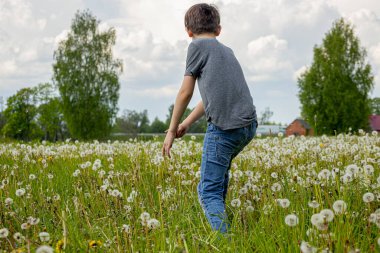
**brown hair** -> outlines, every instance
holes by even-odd
[[[204,3],[199,3],[201,4],[196,4],[189,8],[185,15],[184,23],[186,28],[195,34],[210,33],[216,33],[220,25],[220,17],[219,12],[216,7],[216,6]]]

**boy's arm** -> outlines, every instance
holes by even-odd
[[[179,122],[189,103],[192,97],[194,89],[196,79],[192,76],[185,76],[183,80],[182,85],[177,95],[171,119],[170,125],[163,144],[162,153],[164,156],[167,155],[170,157],[170,150],[178,129]]]
[[[177,132],[177,136],[175,137],[179,138],[186,134],[186,133],[192,124],[202,117],[205,113],[204,107],[202,101],[200,101],[191,113],[179,126]]]

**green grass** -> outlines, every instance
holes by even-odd
[[[161,157],[162,140],[155,139],[144,141],[101,143],[96,142],[88,143],[24,144],[12,142],[0,144],[0,229],[5,228],[10,232],[6,238],[0,238],[0,252],[9,252],[17,249],[21,252],[32,252],[41,245],[49,245],[55,248],[60,239],[67,242],[62,252],[286,252],[300,252],[300,244],[304,240],[320,251],[327,248],[332,252],[348,252],[359,248],[363,252],[376,252],[380,250],[378,243],[379,225],[368,221],[369,216],[379,208],[380,188],[380,137],[371,135],[354,136],[350,135],[341,135],[334,137],[302,138],[276,138],[255,139],[233,162],[227,204],[227,211],[231,224],[231,234],[226,238],[211,230],[198,203],[196,188],[199,179],[197,175],[200,165],[202,145],[200,138],[176,141],[172,149],[173,159],[165,159]],[[336,214],[326,231],[319,231],[311,222],[311,216],[323,209],[331,209],[335,200],[344,200],[348,206],[344,214]],[[141,224],[140,214],[147,211],[151,217],[158,220],[161,224],[153,230]],[[349,165],[356,165],[359,169],[352,182],[344,183],[340,180]],[[340,169],[335,178],[319,179],[317,174],[324,169],[333,170]],[[299,221],[296,226],[290,227],[284,222],[287,214],[296,214]],[[39,223],[22,230],[21,226],[31,216],[39,219]],[[362,197],[365,192],[375,193],[375,201],[366,204]],[[290,206],[284,209],[276,203],[276,199],[290,199]],[[38,234],[44,231],[50,233],[50,240],[42,243]],[[26,238],[18,243],[12,236],[18,231]],[[231,206],[231,200],[239,198],[242,206],[236,207]],[[315,199],[320,205],[315,209],[309,207],[308,203]],[[281,190],[274,192],[270,187],[275,183],[281,184]],[[25,196],[16,196],[16,189],[25,188]],[[373,174],[364,172],[365,166],[373,166]],[[111,196],[112,190],[118,190],[123,197]],[[92,170],[97,159],[101,160],[101,167]],[[6,206],[5,198],[13,198],[13,204]],[[240,195],[239,190],[248,186],[247,193]],[[129,233],[122,230],[123,225],[130,225]],[[100,243],[97,247],[90,247],[91,240]],[[246,211],[246,205],[252,205],[253,212]],[[311,227],[315,232],[314,237],[307,232]],[[37,177],[33,181],[29,178],[32,173]],[[77,170],[81,171],[76,177],[72,174]],[[133,191],[137,193],[133,198],[129,197]],[[107,190],[102,189],[107,184]]]

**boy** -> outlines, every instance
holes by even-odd
[[[225,234],[229,227],[225,210],[225,202],[227,191],[231,161],[250,141],[254,137],[257,126],[257,121],[255,108],[241,68],[231,49],[225,46],[216,40],[221,31],[219,11],[213,6],[205,3],[192,6],[185,14],[185,23],[186,31],[192,40],[188,48],[184,78],[176,99],[169,128],[162,149],[163,155],[170,155],[170,151],[174,138],[180,138],[186,133],[192,124],[205,114],[208,124],[204,142],[201,165],[201,175],[197,190],[200,203],[213,230],[217,230]],[[196,79],[197,80],[202,100],[197,105],[190,115],[180,124],[178,124],[193,94]]]

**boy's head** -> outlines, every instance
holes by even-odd
[[[215,6],[204,3],[196,4],[189,8],[185,15],[185,26],[191,38],[194,35],[198,35],[208,33],[219,35],[221,27],[220,26],[220,17],[219,12]]]

